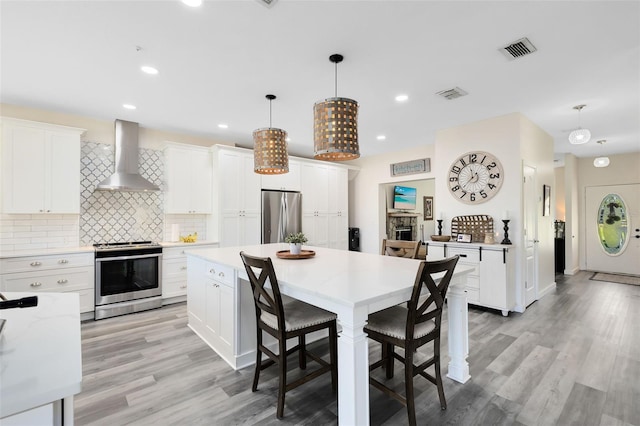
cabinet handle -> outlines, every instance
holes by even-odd
[[[37,261],[33,261],[35,262],[31,262],[30,265],[30,266],[37,267],[35,266],[40,266],[41,264],[41,262]]]
[[[181,254],[185,254],[185,251],[183,250],[182,249]]]
[[[183,266],[179,269],[184,270],[188,269],[187,268],[186,266]]]
[[[45,211],[42,209],[41,209],[38,211],[42,213]]]
[[[184,289],[188,287],[186,286],[188,285],[184,284],[179,286],[181,287],[179,288]]]
[[[222,272],[221,271],[218,275],[219,277],[224,278],[225,276],[226,275]]]
[[[56,281],[58,282],[56,283],[61,284],[65,284],[69,281],[66,279],[61,279]]]
[[[57,263],[61,264],[65,264],[69,263],[69,261],[65,259],[62,259]]]
[[[209,271],[210,274],[215,274],[215,269],[211,268]]]
[[[42,285],[42,283],[40,282],[34,282],[29,285],[32,287],[38,287]]]
[[[465,257],[466,259],[467,255],[465,254],[459,254],[460,257]]]
[[[50,213],[52,211],[50,210],[46,210],[47,213]]]

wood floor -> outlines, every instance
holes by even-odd
[[[472,379],[464,385],[445,378],[445,393],[449,409],[440,411],[436,387],[420,377],[415,379],[418,424],[441,425],[640,425],[640,287],[589,280],[591,274],[583,272],[571,277],[557,276],[558,290],[530,306],[524,314],[511,314],[505,319],[498,313],[471,308],[469,315],[469,361]],[[262,373],[258,393],[251,393],[252,367],[235,372],[187,327],[185,303],[107,320],[85,322],[82,326],[83,366],[83,390],[75,399],[75,419],[78,425],[213,425],[258,424],[337,425],[336,395],[331,392],[330,377],[326,375],[286,394],[285,419],[279,421],[275,419],[277,379],[275,368]],[[401,425],[407,423],[404,407],[370,387],[371,425]],[[327,345],[317,344],[313,347],[321,353],[328,353]],[[442,345],[443,360],[448,360],[446,337]],[[371,344],[371,359],[379,354],[379,348]],[[396,385],[402,390],[402,374],[396,374]]]

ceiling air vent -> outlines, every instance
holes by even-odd
[[[509,60],[513,60],[537,51],[536,47],[525,37],[518,40],[498,50],[505,55]]]
[[[438,92],[436,94],[445,98],[448,100],[451,100],[467,95],[468,93],[458,87],[454,87],[454,88],[449,89]]]

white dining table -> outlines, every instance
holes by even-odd
[[[276,256],[276,252],[289,249],[288,244],[265,244],[189,251],[194,255],[229,266],[236,270],[237,278],[248,279],[239,254],[240,250],[254,256],[271,257],[282,293],[335,313],[341,329],[338,341],[339,389],[338,394],[338,420],[340,425],[369,425],[369,375],[368,338],[363,329],[369,314],[406,301],[410,298],[420,261],[409,259],[318,247],[303,247],[315,252],[315,256],[307,259],[281,259]],[[468,332],[467,303],[464,288],[467,273],[473,268],[462,266],[457,266],[447,294],[448,304],[449,361],[447,377],[464,384],[470,378],[468,364],[466,360],[468,353]]]

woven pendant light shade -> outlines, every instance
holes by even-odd
[[[271,103],[277,96],[270,94],[265,96],[269,101],[269,128],[256,129],[253,133],[254,145],[254,172],[260,174],[271,175],[288,173],[289,169],[288,153],[287,148],[287,132],[281,129],[271,127]]]
[[[289,169],[289,165],[286,140],[287,132],[281,129],[275,128],[264,128],[253,131],[254,147],[254,169],[255,173],[264,174],[281,174],[288,173]]]
[[[337,161],[354,160],[360,156],[358,140],[358,129],[357,125],[358,111],[358,103],[351,99],[334,97],[318,102],[314,105],[314,158],[322,160]]]

